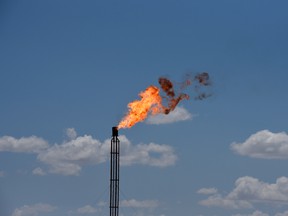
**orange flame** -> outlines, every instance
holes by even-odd
[[[148,114],[150,113],[153,115],[163,112],[163,108],[161,103],[162,101],[161,97],[159,94],[160,89],[154,86],[149,86],[146,90],[140,93],[141,100],[136,100],[128,104],[127,106],[129,110],[127,114],[118,125],[118,129],[123,128],[129,128],[136,124],[138,122],[145,120]]]
[[[159,93],[161,89],[151,85],[144,91],[139,94],[141,98],[140,100],[136,100],[128,104],[128,112],[118,125],[118,129],[125,128],[129,128],[137,123],[145,120],[149,114],[155,115],[161,113],[168,114],[175,109],[176,106],[184,99],[188,100],[190,97],[188,94],[182,93],[176,95],[173,87],[173,83],[168,79],[164,77],[159,77],[158,82],[162,90],[167,96],[163,98],[168,102],[167,106],[162,105],[162,98]],[[189,74],[186,81],[182,83],[181,88],[182,90],[188,86],[192,85],[192,81],[196,81],[195,86],[195,90],[198,95],[194,98],[201,100],[207,98],[212,94],[207,94],[204,92],[199,92],[200,86],[207,86],[211,85],[209,78],[209,74],[207,72],[203,72],[195,75],[192,79]]]

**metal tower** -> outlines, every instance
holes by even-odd
[[[111,145],[110,172],[110,216],[118,216],[119,214],[119,172],[120,146],[120,142],[118,138],[118,131],[117,127],[112,127],[112,134]]]

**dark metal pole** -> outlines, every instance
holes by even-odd
[[[117,127],[112,127],[111,151],[110,154],[111,154],[110,159],[110,216],[118,216],[119,214],[119,170],[120,162],[119,164],[120,154],[120,142],[118,138],[118,131]]]

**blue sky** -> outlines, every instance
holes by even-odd
[[[159,76],[166,76],[175,82],[181,82],[187,73],[209,72],[214,86],[210,89],[214,96],[202,101],[182,101],[178,108],[168,116],[158,116],[136,125],[132,128],[119,130],[121,145],[121,202],[120,213],[124,216],[173,216],[177,215],[218,216],[288,216],[288,184],[287,163],[288,155],[287,114],[288,106],[287,99],[288,59],[287,1],[246,0],[240,1],[134,1],[41,1],[1,0],[0,5],[0,100],[0,216],[108,215],[109,183],[109,146],[112,126],[117,125],[127,111],[127,103],[138,98],[138,94],[150,85],[158,85],[157,80]]]

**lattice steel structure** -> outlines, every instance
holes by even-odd
[[[118,131],[117,127],[112,127],[111,151],[110,154],[111,154],[110,163],[110,216],[118,216],[119,214],[119,169],[120,163],[119,165],[120,159],[120,142],[118,138]]]

